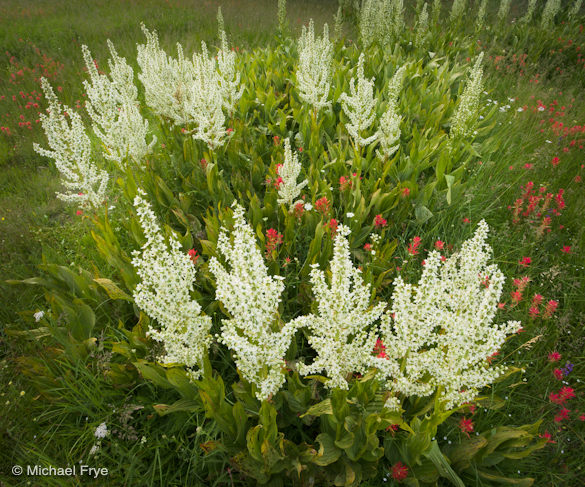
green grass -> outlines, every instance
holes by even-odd
[[[82,98],[82,69],[81,44],[87,44],[98,61],[107,59],[105,39],[112,38],[120,54],[134,60],[136,43],[141,41],[140,20],[159,31],[162,45],[171,53],[179,40],[188,52],[197,48],[201,40],[213,44],[216,36],[216,10],[221,5],[231,44],[249,50],[272,41],[276,23],[276,1],[192,2],[187,0],[86,2],[8,0],[0,8],[0,45],[11,54],[0,53],[0,113],[0,125],[9,125],[15,136],[0,135],[0,288],[4,305],[0,309],[0,404],[5,408],[0,418],[0,485],[22,485],[9,472],[13,464],[67,465],[80,462],[110,467],[109,485],[244,485],[215,446],[216,429],[199,415],[184,413],[159,417],[143,405],[173,403],[172,393],[145,383],[135,388],[113,387],[106,378],[105,369],[112,337],[101,337],[90,358],[72,364],[53,349],[7,335],[6,329],[21,330],[32,324],[31,313],[48,307],[37,286],[9,286],[3,281],[34,277],[42,260],[74,268],[99,269],[101,276],[114,272],[94,251],[91,221],[54,197],[61,184],[53,164],[32,151],[32,142],[45,143],[44,136],[24,102],[12,100],[12,95],[39,89],[32,73],[25,73],[15,86],[8,82],[10,74],[19,71],[9,60],[12,55],[21,66],[35,67],[45,55],[61,64],[52,85],[63,87],[62,98],[69,105]],[[564,69],[565,59],[551,55],[532,60],[524,77],[504,73],[488,62],[484,77],[488,96],[506,104],[507,97],[517,98],[512,109],[498,120],[512,123],[506,137],[489,159],[469,167],[474,181],[461,204],[444,208],[439,217],[422,227],[411,221],[399,237],[405,245],[413,235],[422,235],[426,249],[438,238],[456,246],[473,233],[475,223],[484,217],[490,226],[495,259],[508,279],[503,299],[509,301],[513,278],[529,275],[532,280],[519,307],[505,309],[502,319],[522,319],[528,332],[512,339],[506,350],[513,365],[526,368],[525,381],[513,376],[487,392],[508,398],[501,409],[479,411],[474,418],[477,432],[501,424],[524,424],[544,417],[543,428],[554,434],[556,443],[518,463],[517,470],[536,478],[535,486],[580,486],[585,478],[585,423],[574,418],[585,411],[583,400],[585,373],[585,277],[583,255],[585,244],[582,210],[585,206],[584,182],[575,182],[575,176],[585,177],[583,151],[564,155],[562,141],[540,122],[545,114],[517,111],[517,107],[542,99],[547,104],[557,99],[568,107],[564,119],[571,125],[585,122],[585,101],[581,95],[583,70],[559,73],[556,68]],[[539,239],[528,225],[514,225],[508,208],[520,194],[520,186],[531,180],[552,190],[565,189],[566,210],[554,223],[552,232]],[[557,426],[552,419],[558,409],[547,398],[562,385],[553,378],[547,354],[556,349],[575,367],[568,381],[578,394],[570,403],[573,421]],[[332,25],[337,2],[288,1],[288,14],[294,37],[309,18]],[[534,292],[561,303],[554,319],[528,318],[529,301]],[[94,459],[88,454],[96,427],[104,421],[111,430],[112,440]],[[35,394],[34,367],[44,365],[53,379],[43,385],[47,397]],[[454,421],[446,423],[440,433],[454,440],[461,436]],[[42,485],[79,485],[77,480],[52,478]],[[419,274],[421,260],[410,263],[404,274],[413,278]],[[19,114],[34,122],[32,130],[18,128]],[[556,154],[568,162],[551,171],[550,161]],[[514,39],[498,39],[498,49],[513,49]],[[530,348],[521,348],[527,337],[543,336]],[[529,269],[517,264],[526,255],[533,259]],[[543,73],[539,85],[528,81],[537,73]],[[559,250],[568,244],[573,249],[570,255]],[[514,3],[511,17],[524,8]],[[202,443],[211,453],[203,455]],[[404,244],[398,252],[406,256]],[[530,162],[534,169],[522,168]],[[471,225],[461,223],[469,217]]]

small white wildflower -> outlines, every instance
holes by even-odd
[[[387,358],[375,358],[377,365],[389,379],[386,385],[388,389],[405,395],[429,396],[438,389],[448,408],[473,400],[479,390],[491,383],[505,371],[503,366],[489,367],[486,359],[499,350],[509,335],[520,329],[520,323],[516,321],[496,325],[492,324],[504,283],[504,276],[495,264],[487,264],[492,250],[486,242],[488,226],[482,219],[474,236],[463,244],[461,251],[442,263],[440,252],[433,251],[429,254],[420,280],[417,286],[405,284],[400,276],[396,279],[391,308],[382,318],[381,330]]]
[[[96,445],[93,445],[89,452],[89,455],[93,455],[97,453],[99,451],[100,447],[98,444],[94,444]]]
[[[553,22],[555,17],[559,11],[561,7],[561,0],[547,0],[547,1],[543,10],[541,20],[541,28],[547,30]]]
[[[355,216],[354,213],[350,212],[349,212],[346,214],[347,218],[353,218]]]
[[[308,211],[312,210],[313,207],[311,203],[305,203],[304,207],[306,211]]]
[[[542,106],[539,106],[538,109],[538,111],[542,111],[541,112],[545,110],[546,109]]]
[[[96,428],[94,434],[95,437],[100,439],[104,438],[109,434],[106,423],[104,422],[97,427]]]
[[[167,354],[159,359],[166,364],[180,363],[189,368],[193,377],[197,377],[202,360],[211,342],[209,331],[211,327],[211,317],[201,315],[201,307],[191,296],[196,273],[193,263],[187,253],[183,251],[178,240],[171,238],[167,247],[158,223],[144,192],[140,189],[133,202],[147,240],[140,252],[134,251],[132,263],[140,279],[133,293],[135,304],[159,323],[161,329],[149,328],[148,335],[155,340],[163,343]]]
[[[299,318],[300,323],[309,329],[308,342],[318,354],[311,364],[298,364],[298,370],[303,375],[324,372],[329,379],[325,386],[330,388],[348,389],[347,375],[356,372],[365,373],[371,364],[370,359],[377,337],[377,327],[370,327],[371,323],[377,320],[387,304],[382,302],[370,307],[370,285],[363,282],[359,269],[353,267],[350,257],[349,243],[347,239],[350,229],[343,225],[339,225],[335,239],[333,255],[330,264],[331,280],[328,286],[325,272],[316,268],[312,269],[310,273],[313,293],[318,304],[318,312]]]
[[[519,112],[523,112],[524,110],[524,108],[522,107],[520,107],[516,110]]]
[[[472,132],[474,124],[474,119],[478,110],[480,93],[481,93],[482,77],[483,70],[481,65],[484,53],[482,51],[479,55],[471,72],[464,90],[460,98],[456,114],[453,118],[450,135],[452,138],[459,137],[464,137]]]
[[[49,103],[48,114],[39,114],[41,124],[47,137],[49,146],[52,150],[43,149],[37,143],[33,144],[34,150],[41,155],[54,159],[56,167],[61,174],[63,186],[67,189],[67,193],[57,193],[57,197],[63,201],[75,203],[92,208],[98,208],[106,198],[106,189],[109,176],[107,172],[98,168],[93,159],[90,139],[86,132],[81,116],[66,105],[61,106],[54,92],[47,79],[43,77],[40,83],[46,98]],[[68,119],[63,113],[68,113]]]
[[[351,122],[346,125],[346,129],[358,147],[366,146],[375,141],[379,136],[378,132],[371,136],[366,138],[362,138],[361,134],[372,126],[376,116],[375,109],[376,100],[373,95],[374,83],[373,79],[369,80],[364,77],[364,67],[365,55],[361,52],[358,62],[356,78],[352,77],[350,81],[350,96],[345,93],[341,93],[340,100],[344,112]]]
[[[283,179],[279,186],[278,191],[279,198],[276,200],[280,204],[290,205],[292,212],[292,205],[293,201],[300,193],[303,187],[304,187],[308,184],[308,180],[304,179],[301,183],[297,184],[297,180],[303,166],[298,162],[298,155],[292,153],[290,145],[290,139],[288,138],[284,140],[284,162],[278,170],[278,175]]]
[[[296,75],[299,90],[299,94],[302,100],[311,105],[316,112],[329,105],[328,97],[330,89],[331,69],[331,64],[333,56],[333,45],[329,39],[327,23],[324,26],[323,37],[315,39],[313,19],[310,19],[308,31],[303,25],[301,36],[298,42],[299,58],[299,64]]]
[[[525,15],[521,18],[519,22],[525,24],[530,22],[531,21],[535,11],[536,7],[537,0],[529,0],[528,6]]]
[[[224,228],[219,235],[217,247],[229,265],[229,270],[214,257],[209,260],[209,267],[216,280],[216,300],[221,301],[230,314],[231,319],[223,319],[220,339],[233,353],[236,364],[243,377],[257,386],[256,397],[260,400],[264,400],[276,393],[285,381],[283,372],[284,356],[298,327],[298,319],[283,324],[278,313],[278,307],[284,284],[281,279],[269,275],[261,253],[257,246],[254,232],[245,219],[243,207],[237,205],[234,211],[234,228],[230,236]]]
[[[388,105],[386,110],[380,121],[380,128],[378,132],[378,138],[380,142],[381,151],[377,151],[378,157],[383,158],[388,158],[398,150],[401,132],[400,125],[402,118],[398,113],[397,99],[399,95],[405,75],[405,66],[402,67],[396,71],[390,82],[388,90]]]
[[[38,322],[43,318],[45,313],[42,310],[37,312],[33,315],[34,317],[36,322]]]

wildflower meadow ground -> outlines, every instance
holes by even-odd
[[[585,486],[585,227],[585,9],[582,0],[353,0],[137,1],[85,2],[6,0],[0,6],[0,327],[0,486],[382,486]]]

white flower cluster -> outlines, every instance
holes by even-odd
[[[487,0],[482,0],[479,7],[475,26],[477,32],[481,31],[485,23],[487,8]]]
[[[256,395],[259,400],[265,400],[277,392],[285,381],[284,369],[285,365],[284,356],[298,327],[298,321],[294,320],[285,324],[281,322],[278,312],[278,307],[284,286],[282,277],[269,275],[261,253],[256,244],[254,232],[245,220],[243,207],[237,205],[234,211],[234,228],[230,237],[224,228],[219,235],[217,247],[230,267],[229,271],[214,257],[210,259],[209,267],[216,280],[216,299],[222,302],[232,318],[222,320],[222,328],[219,340],[233,352],[235,361],[239,370],[247,381],[256,385],[258,389]]]
[[[428,9],[428,4],[424,2],[424,5],[418,19],[415,37],[415,46],[420,47],[424,46],[426,40],[426,36],[429,31],[429,27],[428,24],[429,20]]]
[[[310,332],[307,340],[318,355],[310,365],[298,364],[298,370],[303,375],[324,371],[329,379],[325,385],[329,388],[348,389],[348,376],[354,372],[365,373],[371,364],[372,351],[377,341],[377,327],[372,325],[383,313],[386,303],[382,302],[370,307],[371,286],[363,283],[360,270],[353,267],[350,257],[349,243],[346,237],[350,231],[345,225],[339,225],[335,239],[333,256],[330,265],[331,278],[328,286],[324,271],[318,270],[316,263],[311,272],[311,283],[318,306],[318,312],[298,319]]]
[[[497,15],[498,21],[503,22],[505,22],[509,13],[510,9],[511,0],[500,0],[500,4],[499,9]]]
[[[224,127],[225,119],[223,108],[231,112],[241,93],[237,88],[239,78],[235,71],[235,54],[227,53],[227,42],[223,39],[224,44],[218,55],[221,73],[217,70],[217,64],[214,58],[209,58],[206,45],[202,41],[202,53],[193,55],[192,61],[185,59],[181,45],[177,44],[178,58],[174,59],[169,56],[160,47],[156,31],[150,32],[142,23],[141,27],[147,39],[146,45],[138,45],[138,63],[141,69],[139,77],[145,88],[146,103],[159,115],[171,119],[175,125],[186,125],[192,132],[193,138],[201,140],[213,149],[225,143],[226,131]]]
[[[376,116],[375,107],[376,101],[373,95],[374,83],[373,79],[369,80],[364,77],[364,61],[365,57],[363,53],[359,57],[357,72],[357,89],[356,86],[356,78],[352,77],[350,81],[350,96],[345,93],[341,94],[340,99],[343,110],[351,122],[345,126],[348,132],[353,138],[356,146],[367,146],[378,138],[378,133],[366,138],[361,138],[361,133],[370,128],[374,121]]]
[[[308,180],[303,180],[301,183],[297,184],[297,179],[301,171],[302,166],[298,160],[298,155],[292,153],[290,145],[290,140],[288,137],[284,142],[284,164],[278,168],[278,174],[282,179],[278,192],[279,197],[277,201],[280,204],[290,205],[292,210],[293,201],[300,193],[303,187],[304,187],[308,184]]]
[[[217,58],[218,67],[220,75],[219,80],[219,85],[222,91],[223,105],[230,117],[233,113],[236,105],[242,95],[244,90],[244,86],[240,86],[240,74],[236,69],[236,53],[229,50],[226,33],[222,28],[220,31],[221,44],[221,48],[218,53]]]
[[[94,436],[99,439],[101,439],[105,438],[108,434],[109,433],[105,422],[103,422],[95,429]]]
[[[304,101],[312,106],[316,112],[325,107],[330,105],[328,98],[330,87],[331,67],[333,52],[333,45],[329,39],[327,23],[324,26],[322,38],[315,39],[313,19],[309,23],[309,27],[307,30],[303,25],[301,36],[298,41],[299,59],[299,65],[296,74],[300,97]]]
[[[457,21],[461,19],[466,8],[466,0],[454,0],[452,6],[450,14],[450,19],[453,23],[453,21]]]
[[[541,20],[541,29],[548,29],[554,21],[554,19],[561,7],[561,0],[547,0],[547,1],[543,10]]]
[[[390,82],[388,90],[388,105],[386,110],[380,120],[380,128],[378,132],[378,137],[382,151],[377,151],[378,157],[383,158],[388,158],[398,150],[401,131],[400,126],[402,118],[398,113],[397,99],[400,93],[405,75],[406,67],[404,65],[396,71]]]
[[[568,13],[568,17],[569,21],[571,21],[576,18],[582,6],[583,2],[583,0],[575,0],[573,5],[571,8]]]
[[[482,90],[482,75],[483,73],[482,62],[484,54],[482,51],[478,57],[472,70],[464,90],[459,100],[457,111],[453,118],[452,122],[450,135],[452,138],[468,136],[474,130],[479,106],[479,101]]]
[[[136,270],[140,280],[133,293],[135,304],[160,324],[160,330],[150,327],[148,335],[165,346],[166,355],[159,360],[166,364],[182,364],[190,369],[193,378],[199,377],[202,360],[211,342],[210,330],[212,322],[210,317],[201,315],[201,307],[191,296],[196,273],[194,265],[187,253],[182,251],[180,243],[171,237],[167,246],[156,217],[145,197],[145,193],[140,189],[133,202],[147,241],[140,252],[134,251],[132,263]]]
[[[374,41],[378,39],[379,33],[379,17],[380,13],[379,9],[380,5],[380,0],[364,0],[364,1],[359,12],[359,32],[362,49],[367,49]]]
[[[362,47],[366,50],[375,40],[384,45],[389,44],[400,35],[404,27],[404,11],[403,0],[365,0],[362,5],[359,14],[359,31]]]
[[[432,15],[432,20],[435,25],[437,25],[438,24],[440,20],[441,8],[442,5],[441,0],[434,0],[433,2]]]
[[[63,186],[67,189],[68,193],[58,193],[57,197],[63,201],[77,203],[82,206],[97,208],[106,200],[106,188],[109,177],[106,171],[99,169],[92,160],[91,143],[79,114],[73,111],[66,105],[61,106],[49,83],[45,78],[41,78],[41,85],[46,98],[49,104],[48,114],[40,114],[40,120],[48,140],[49,147],[53,150],[42,149],[37,143],[33,145],[34,150],[41,155],[54,159],[57,168],[61,174]],[[64,113],[64,111],[69,115],[70,123]]]
[[[522,23],[526,24],[530,23],[533,17],[536,7],[537,0],[529,0],[529,1],[525,15],[520,19],[520,23]]]
[[[91,82],[83,81],[87,96],[86,108],[93,122],[94,131],[101,141],[105,150],[104,156],[108,159],[114,161],[124,170],[126,157],[131,157],[139,165],[147,154],[151,153],[156,140],[154,135],[150,143],[145,142],[148,134],[148,121],[144,120],[140,113],[136,87],[134,83],[134,72],[124,59],[118,55],[113,44],[108,39],[108,45],[112,58],[108,60],[112,80],[105,75],[99,73],[87,46],[82,44],[82,52]]]
[[[488,227],[485,221],[481,221],[474,236],[463,244],[461,251],[442,263],[440,252],[434,251],[428,256],[422,276],[417,286],[404,283],[401,277],[396,278],[391,310],[382,317],[381,331],[387,358],[375,358],[379,368],[388,377],[387,388],[392,391],[406,395],[429,396],[437,390],[448,408],[472,400],[480,389],[491,383],[505,371],[504,367],[490,367],[488,359],[501,348],[508,335],[519,330],[521,324],[515,321],[500,325],[492,325],[505,279],[496,264],[487,265],[492,250],[486,242]]]

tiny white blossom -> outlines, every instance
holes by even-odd
[[[109,434],[106,423],[104,422],[103,422],[95,429],[94,436],[99,439],[103,439],[104,438]]]
[[[38,322],[43,318],[45,313],[42,310],[37,312],[33,315],[34,317],[36,322]]]

